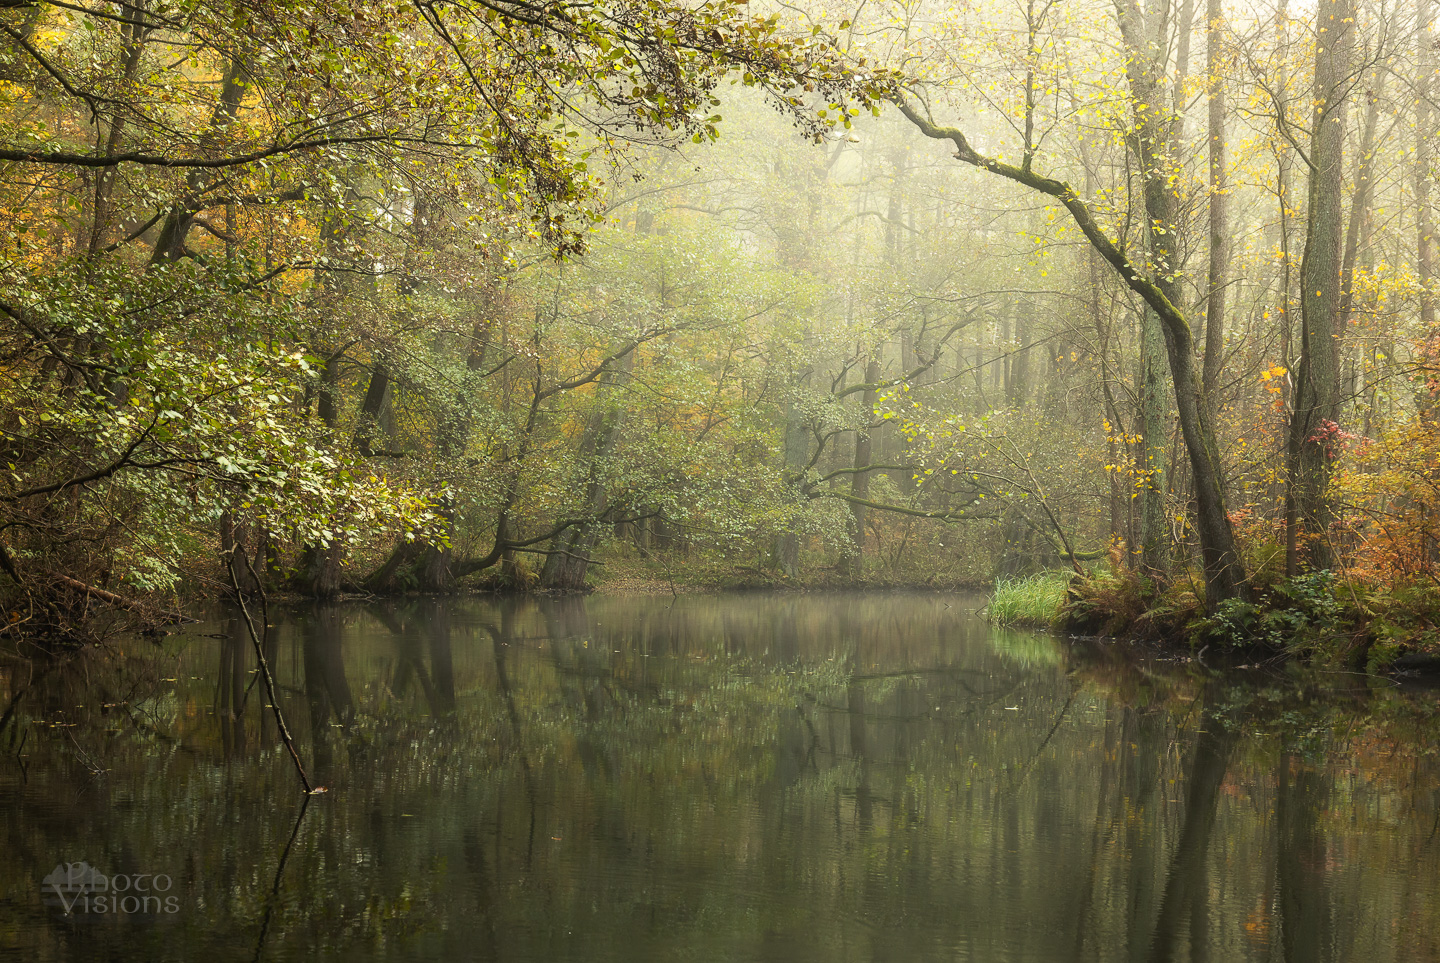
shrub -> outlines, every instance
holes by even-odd
[[[1260,647],[1276,651],[1298,651],[1315,649],[1320,643],[1345,636],[1340,630],[1345,610],[1336,596],[1334,574],[1327,569],[1278,581],[1253,601],[1229,599],[1221,603],[1207,617],[1193,622],[1189,633],[1192,643],[1237,648]]]

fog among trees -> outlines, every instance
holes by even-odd
[[[1434,209],[1437,44],[1434,0],[1242,4],[1212,0],[821,3],[473,0],[372,2],[0,2],[0,446],[0,577],[14,631],[83,635],[90,619],[172,609],[199,592],[447,592],[470,587],[566,591],[629,573],[671,582],[704,573],[718,584],[956,584],[1061,567],[1131,580],[1143,594],[1179,588],[1212,617],[1314,572],[1377,592],[1435,586],[1440,505]]]

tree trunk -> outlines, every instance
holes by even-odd
[[[1380,110],[1381,97],[1388,71],[1378,70],[1372,73],[1373,88],[1367,92],[1368,103],[1356,165],[1353,198],[1347,227],[1341,275],[1341,305],[1339,311],[1340,324],[1348,323],[1353,309],[1353,281],[1355,268],[1358,261],[1361,235],[1369,216],[1373,185],[1374,158]]]
[[[1130,56],[1127,68],[1133,98],[1139,106],[1132,145],[1143,169],[1145,209],[1152,228],[1150,250],[1153,283],[1168,311],[1151,302],[1161,321],[1176,400],[1176,409],[1194,477],[1197,521],[1206,576],[1207,604],[1212,607],[1223,599],[1247,595],[1246,578],[1226,509],[1219,451],[1201,379],[1195,369],[1194,334],[1177,306],[1184,303],[1176,276],[1180,272],[1178,234],[1181,227],[1180,204],[1170,177],[1180,133],[1180,114],[1156,108],[1173,100],[1164,95],[1165,72],[1164,57],[1155,40],[1146,40],[1151,35],[1135,0],[1116,0],[1118,22]]]
[[[228,508],[222,514],[220,520],[220,554],[230,573],[233,584],[243,595],[253,595],[259,593],[261,588],[256,578],[257,573],[252,568],[246,542],[246,525],[236,520],[235,513]]]
[[[363,399],[355,430],[354,443],[360,454],[366,457],[373,457],[376,453],[375,443],[385,419],[385,413],[390,401],[391,377],[385,360],[376,359],[372,365],[370,381]]]
[[[1433,240],[1434,225],[1430,199],[1432,174],[1431,165],[1433,153],[1432,141],[1436,131],[1435,110],[1431,100],[1436,62],[1434,39],[1431,29],[1434,13],[1434,0],[1419,0],[1417,31],[1417,55],[1415,185],[1417,236],[1417,270],[1420,287],[1420,318],[1423,334],[1427,337],[1434,335],[1435,316]]]
[[[151,264],[175,262],[186,255],[186,240],[193,225],[202,208],[201,199],[210,187],[210,181],[203,172],[196,170],[186,176],[186,194],[174,201],[164,219],[152,253]],[[235,119],[244,95],[245,85],[242,75],[243,68],[239,60],[231,60],[223,77],[221,94],[212,113],[208,130],[201,140],[201,148],[212,148],[221,129]],[[233,238],[234,223],[227,225]]]
[[[852,514],[852,545],[842,560],[842,572],[856,578],[862,573],[867,519],[866,506],[859,501],[852,501],[850,505]],[[872,442],[870,429],[862,428],[857,433],[851,490],[855,499],[869,499],[869,473],[867,469],[872,462]],[[863,424],[873,419],[877,395],[876,388],[868,387],[862,393],[860,417]],[[881,372],[877,348],[871,348],[866,366],[865,385],[876,385],[879,381]]]
[[[783,457],[784,461],[783,476],[792,487],[798,502],[802,497],[798,487],[805,481],[801,476],[809,453],[809,438],[800,409],[792,402],[787,406],[786,414]],[[798,575],[800,539],[798,533],[791,527],[776,536],[774,553],[776,565],[785,577],[794,578]]]
[[[1170,560],[1169,528],[1166,507],[1166,440],[1169,418],[1169,398],[1163,330],[1158,315],[1147,306],[1142,315],[1141,373],[1138,380],[1141,438],[1137,451],[1138,486],[1140,490],[1140,508],[1139,531],[1142,571],[1151,578],[1163,579],[1168,576]]]
[[[594,520],[573,526],[558,535],[551,543],[551,553],[546,559],[540,579],[541,588],[554,591],[576,591],[584,589],[591,552],[597,542],[600,529],[599,518],[605,511],[610,493],[603,465],[613,453],[619,439],[625,411],[612,397],[628,378],[634,359],[633,351],[620,361],[613,372],[603,377],[597,387],[594,411],[591,416],[580,445],[579,458],[587,467],[584,513]]]
[[[92,258],[102,252],[113,213],[113,194],[119,170],[116,165],[99,169],[95,177],[93,194],[90,199],[91,209],[91,225],[88,252]],[[144,0],[139,0],[133,8],[135,18],[123,21],[119,28],[124,59],[121,85],[129,85],[136,76],[145,47],[148,30],[142,24],[148,5]],[[103,152],[106,157],[120,153],[127,125],[125,115],[118,106],[109,112],[109,129],[104,139]]]
[[[1209,255],[1207,279],[1208,290],[1205,320],[1205,349],[1202,379],[1203,388],[1213,411],[1217,403],[1216,394],[1224,359],[1225,309],[1229,251],[1227,216],[1227,193],[1225,163],[1225,88],[1223,76],[1223,16],[1221,0],[1207,0],[1206,17],[1209,100],[1208,106],[1209,168]]]
[[[1007,380],[1007,406],[1012,409],[1017,409],[1023,406],[1030,394],[1029,377],[1029,355],[1028,344],[1032,334],[1030,313],[1033,307],[1025,302],[1017,302],[1014,309],[1014,328],[1015,346],[1009,368],[1009,376]]]
[[[1176,397],[1176,409],[1194,479],[1197,525],[1205,574],[1207,607],[1212,608],[1224,599],[1248,597],[1247,577],[1226,509],[1218,446],[1194,358],[1194,337],[1164,263],[1155,265],[1156,280],[1149,279],[1108,236],[1083,201],[1068,183],[1037,174],[1027,164],[1019,167],[977,152],[960,129],[940,126],[915,110],[902,96],[894,98],[898,107],[926,136],[953,142],[956,159],[1057,199],[1064,206],[1093,248],[1100,253],[1127,285],[1158,313],[1162,322]],[[1172,230],[1176,204],[1165,168],[1155,163],[1157,146],[1170,142],[1156,110],[1147,110],[1139,119],[1138,144],[1146,163],[1146,207],[1152,221]],[[1132,56],[1132,82],[1138,103],[1163,104],[1157,85],[1142,66],[1137,70]],[[1122,30],[1130,13],[1122,10]]]
[[[304,547],[299,568],[294,580],[298,591],[318,599],[332,598],[339,593],[341,585],[340,564],[342,549],[338,542],[332,541],[328,544],[309,544]],[[327,358],[321,373],[321,383],[318,395],[318,413],[327,428],[333,432],[338,420],[339,367],[342,355],[338,352]]]
[[[455,576],[453,565],[453,550],[448,542],[433,542],[423,547],[417,568],[418,588],[427,593],[445,594],[454,590]],[[455,501],[448,489],[441,497],[437,512],[442,521],[442,529],[448,535],[452,535],[455,529],[456,513]]]
[[[1347,107],[1345,99],[1354,33],[1354,0],[1321,0],[1317,13],[1321,42],[1317,44],[1314,99],[1317,106],[1311,140],[1306,242],[1301,267],[1301,348],[1295,390],[1295,401],[1288,437],[1287,574],[1297,574],[1302,553],[1313,569],[1329,568],[1334,560],[1328,532],[1334,515],[1327,490],[1339,440],[1340,397],[1339,350],[1342,333],[1338,326],[1341,282],[1343,223],[1343,152]]]
[[[1291,174],[1293,163],[1293,152],[1288,141],[1277,132],[1275,139],[1277,219],[1278,243],[1282,259],[1278,308],[1281,346],[1281,365],[1289,372],[1295,372],[1293,324],[1294,319],[1293,280],[1292,220],[1295,206],[1292,195]],[[1283,49],[1290,43],[1287,33],[1289,0],[1278,0],[1274,21],[1276,49]],[[1275,90],[1288,90],[1290,77],[1288,60],[1282,58],[1275,82]],[[1285,410],[1292,410],[1294,377],[1287,377],[1282,382],[1281,400]]]

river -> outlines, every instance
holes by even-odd
[[[835,593],[588,597],[557,600],[422,599],[271,609],[265,639],[282,709],[309,780],[327,790],[307,797],[277,732],[243,619],[231,611],[162,640],[122,639],[59,662],[6,656],[0,664],[0,724],[0,957],[24,960],[545,961],[1387,961],[1440,959],[1440,768],[1436,693],[1383,680],[1262,665],[1220,669],[1185,657],[986,626],[977,595]]]

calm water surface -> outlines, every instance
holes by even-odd
[[[242,623],[230,616],[156,644],[137,640],[56,666],[3,658],[0,677],[0,730],[0,956],[25,960],[965,961],[1146,960],[1440,960],[1440,725],[1435,694],[1338,675],[1306,677],[1253,667],[1217,674],[1194,662],[1145,658],[1111,646],[988,629],[975,614],[978,596],[836,594],[807,596],[603,597],[557,601],[416,601],[271,610],[268,642],[284,712],[312,779],[329,790],[305,800],[269,713]],[[168,884],[165,901],[135,897]],[[106,880],[80,881],[82,861]]]

